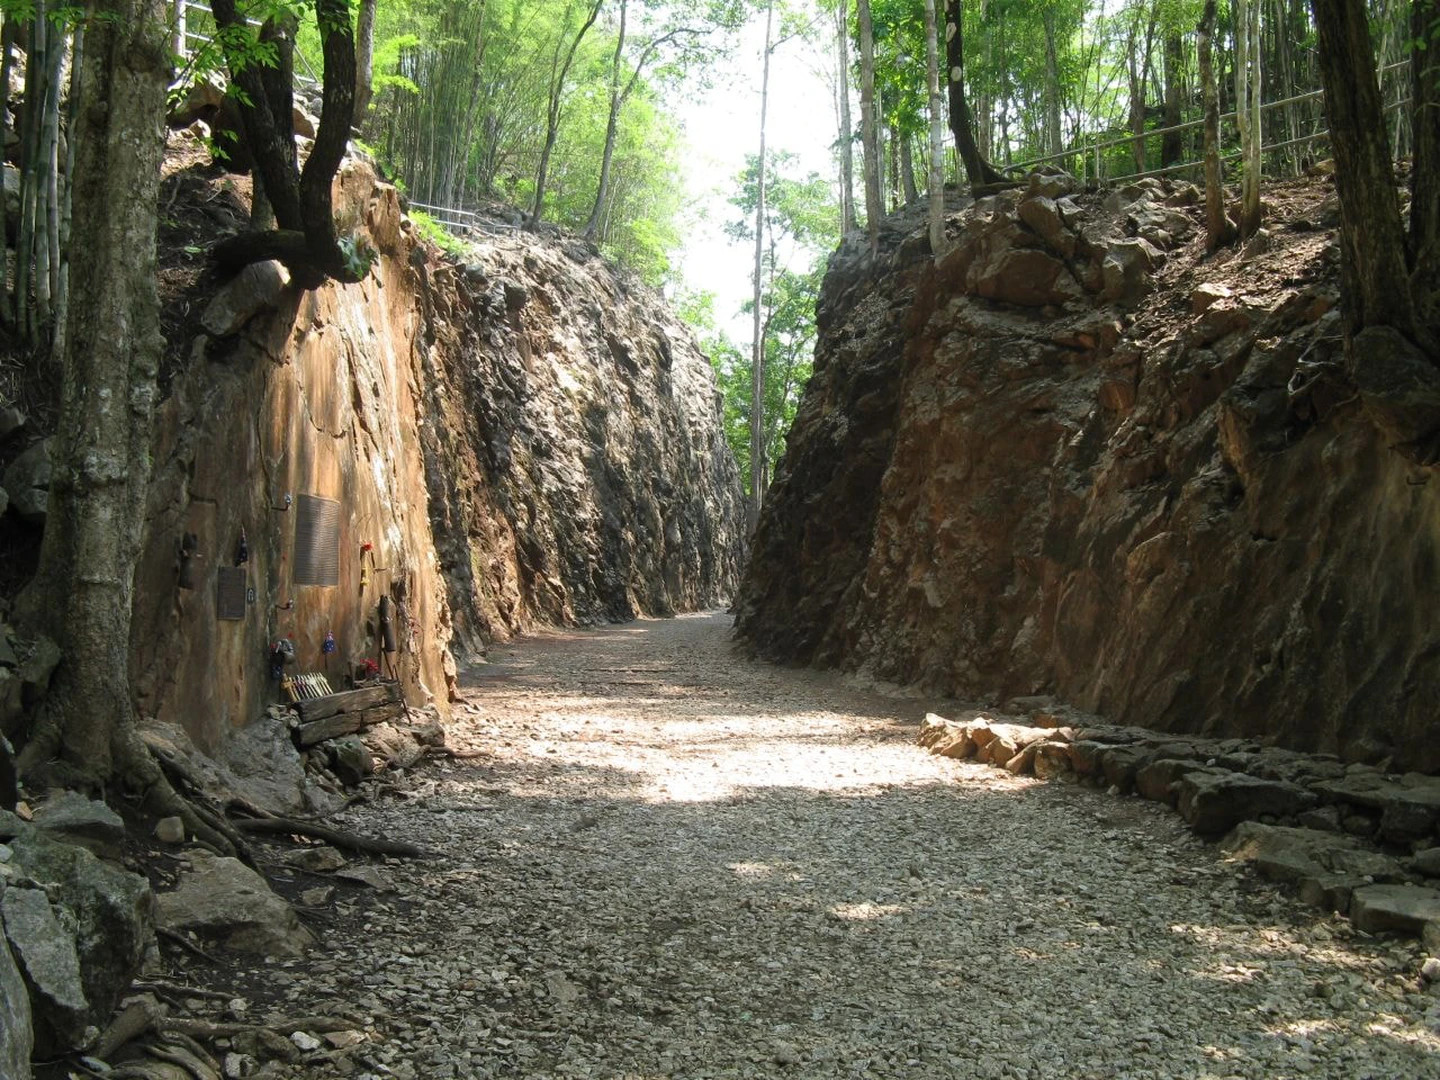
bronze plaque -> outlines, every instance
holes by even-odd
[[[217,617],[221,620],[240,620],[245,617],[247,589],[246,573],[244,567],[221,567],[217,569],[216,588]]]
[[[339,586],[339,561],[341,504],[336,500],[300,493],[295,500],[296,517],[293,568],[293,581],[297,585]]]

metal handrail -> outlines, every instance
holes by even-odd
[[[999,171],[1007,173],[1023,171],[1045,163],[1094,154],[1098,163],[1102,151],[1155,137],[1191,130],[1204,125],[1205,120],[1201,118],[1165,128],[1154,129],[1138,134],[1134,133],[1102,141],[1098,139],[1095,143],[1009,165],[1001,166]],[[1261,105],[1261,112],[1322,97],[1324,89],[1310,91]],[[1156,170],[1125,174],[1126,179],[1150,176],[1197,167],[1204,162],[1191,162]],[[1327,131],[1262,148],[1263,153],[1328,135]],[[1378,76],[1409,65],[1409,60],[1402,60],[1386,66],[1377,72]],[[1220,122],[1233,120],[1239,115],[1233,111],[1220,115]],[[1403,99],[1387,108],[1387,112],[1404,103]],[[1226,158],[1238,156],[1230,153]]]

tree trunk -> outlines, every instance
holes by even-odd
[[[1164,91],[1165,101],[1164,124],[1168,129],[1182,124],[1182,111],[1181,104],[1184,43],[1178,28],[1171,28],[1166,31],[1163,44],[1165,70],[1164,75]],[[1161,138],[1161,166],[1176,165],[1182,163],[1184,150],[1184,132],[1170,132]]]
[[[1413,160],[1411,175],[1410,258],[1412,289],[1418,315],[1425,324],[1433,328],[1440,324],[1440,3],[1435,0],[1414,0],[1412,11],[1412,40],[1426,42],[1426,47],[1412,52],[1411,93]]]
[[[3,20],[3,27],[0,31],[0,76],[0,134],[10,129],[9,91],[13,65],[12,58],[16,19],[7,15]],[[8,242],[9,226],[6,200],[0,196],[0,246],[0,323],[8,327],[13,323],[14,315],[10,294],[6,285],[10,277],[10,262]]]
[[[946,0],[946,53],[949,114],[950,127],[969,182],[972,187],[1003,182],[1005,178],[982,156],[976,142],[973,118],[965,96],[963,48],[963,14],[961,0]]]
[[[1054,7],[1046,3],[1043,7],[1043,22],[1045,37],[1045,76],[1044,91],[1045,125],[1044,143],[1047,154],[1059,154],[1063,149],[1060,91]]]
[[[1217,15],[1217,0],[1206,0],[1198,30],[1198,63],[1204,103],[1204,160],[1207,251],[1213,252],[1233,239],[1234,231],[1225,211],[1219,144],[1219,110],[1218,91],[1213,64],[1213,44]]]
[[[854,192],[853,131],[850,108],[848,18],[848,0],[839,0],[837,11],[837,40],[839,69],[838,88],[841,182],[841,233],[843,237],[856,227]]]
[[[765,335],[762,331],[762,277],[766,212],[766,136],[769,78],[772,44],[773,0],[768,0],[766,7],[766,23],[762,65],[759,153],[757,160],[757,196],[755,222],[755,246],[752,283],[752,354],[750,428],[750,491],[749,522],[751,535],[756,528],[767,485],[767,469],[764,431]]]
[[[72,136],[66,140],[66,160],[63,172],[60,196],[59,245],[60,258],[54,304],[54,329],[51,346],[52,361],[57,370],[62,370],[68,328],[71,239],[73,223],[73,186],[75,171],[76,140]],[[75,28],[72,40],[70,83],[68,96],[67,133],[78,130],[78,110],[81,97],[81,83],[84,66],[84,49],[85,27],[82,20]]]
[[[1335,164],[1335,180],[1341,213],[1342,285],[1348,304],[1349,329],[1389,325],[1414,341],[1416,328],[1405,259],[1406,244],[1402,228],[1388,137],[1380,99],[1364,0],[1313,0],[1320,68]]]
[[[946,241],[944,214],[943,161],[945,152],[942,115],[943,105],[940,91],[938,33],[935,0],[925,0],[925,21],[929,126],[929,169],[928,173],[929,235],[932,253],[937,259],[945,253]]]
[[[373,93],[373,70],[374,34],[377,0],[360,0],[356,30],[356,80],[354,117],[357,124],[363,124]]]
[[[1238,218],[1241,238],[1249,237],[1257,231],[1261,222],[1260,185],[1262,167],[1260,17],[1261,0],[1233,0],[1232,7],[1235,23],[1235,73],[1236,119],[1241,141],[1242,169],[1241,203]],[[1368,40],[1365,54],[1370,55]]]
[[[57,750],[80,773],[101,785],[112,776],[120,742],[134,734],[128,651],[134,571],[139,554],[149,473],[151,425],[161,341],[156,283],[156,221],[169,60],[165,0],[98,0],[90,26],[77,128],[74,196],[77,208],[73,242],[85,255],[73,269],[74,318],[69,328],[48,516],[37,576],[25,596],[27,615],[61,645],[63,659],[45,706],[42,736],[27,743],[20,760],[22,774]]]
[[[892,167],[897,169],[899,174],[899,184],[895,186],[902,193],[905,205],[913,204],[919,200],[919,193],[915,175],[912,141],[900,132],[898,126],[892,125],[892,144],[898,146],[898,154],[893,155],[892,160],[899,159]]]
[[[861,115],[867,232],[872,256],[878,253],[878,232],[880,220],[883,214],[880,188],[879,135],[875,104],[874,38],[869,0],[857,0],[857,11],[861,48]]]
[[[550,88],[547,116],[546,136],[537,171],[536,187],[530,219],[527,223],[527,229],[533,231],[538,229],[542,218],[549,164],[558,136],[560,114],[565,82],[577,51],[583,39],[598,17],[603,0],[594,0],[585,21],[569,44],[562,63],[558,66]],[[562,46],[562,41],[557,43],[557,50]]]
[[[618,35],[612,63],[609,110],[596,198],[584,232],[586,240],[593,240],[599,227],[608,194],[610,175],[618,126],[618,119],[622,103],[621,73],[626,34],[628,0],[620,0]]]

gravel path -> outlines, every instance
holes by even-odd
[[[710,615],[551,636],[497,649],[494,663],[472,670],[448,741],[483,756],[421,770],[401,797],[348,811],[346,826],[413,840],[444,852],[441,860],[387,863],[398,893],[343,892],[325,955],[263,974],[282,1007],[357,1012],[372,1035],[369,1045],[311,1057],[293,1076],[698,1078],[703,1077],[1440,1077],[1440,996],[1421,990],[1415,943],[1367,939],[1245,879],[1157,805],[932,757],[912,745],[923,704],[862,693],[832,676],[774,668],[740,658],[730,643],[728,617]]]

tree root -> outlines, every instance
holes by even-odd
[[[414,858],[434,857],[435,853],[408,843],[365,837],[306,821],[273,816],[268,818],[243,819],[234,823],[243,832],[301,835],[323,840],[337,847],[356,852]]]

